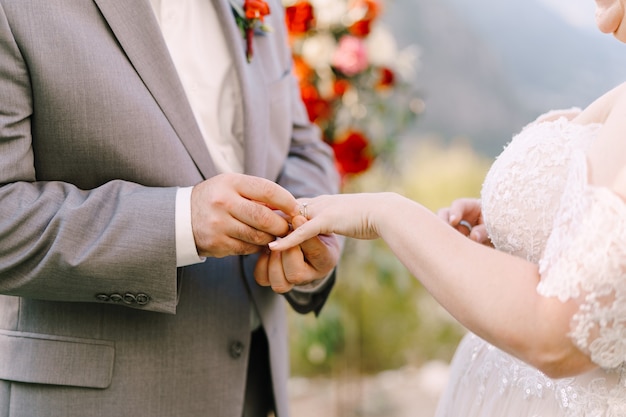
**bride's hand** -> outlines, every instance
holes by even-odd
[[[374,239],[379,237],[372,217],[377,210],[384,209],[384,193],[373,193],[369,194],[362,193],[358,194],[347,194],[325,195],[309,199],[301,199],[300,215],[308,219],[307,221],[288,235],[269,244],[270,249],[276,251],[284,250],[297,245],[315,236],[326,235],[334,233],[357,239]]]
[[[488,246],[492,246],[485,227],[482,216],[481,203],[479,199],[469,198],[461,198],[453,201],[449,207],[440,209],[437,213],[438,217],[445,221],[460,232],[476,242],[484,244]]]

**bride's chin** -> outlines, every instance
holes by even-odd
[[[617,26],[613,32],[612,32],[614,37],[618,40],[623,43],[626,43],[626,24],[624,24],[624,20],[622,19],[617,25]]]
[[[624,10],[620,2],[615,2],[610,5],[604,5],[596,4],[595,20],[598,28],[601,32],[607,34],[612,33],[616,35],[616,38],[624,17]]]

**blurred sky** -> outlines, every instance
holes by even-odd
[[[595,7],[595,0],[539,0],[552,8],[564,17],[567,21],[576,26],[586,28],[591,28],[595,27],[595,21],[594,17]]]

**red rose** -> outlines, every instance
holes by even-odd
[[[237,25],[241,31],[246,43],[246,57],[248,62],[251,62],[253,55],[253,41],[255,29],[264,32],[270,31],[270,28],[264,25],[264,17],[270,13],[270,9],[265,0],[244,0],[243,7],[236,4],[235,0],[231,0],[231,5]]]
[[[336,79],[333,84],[333,91],[336,97],[342,97],[345,93],[350,87],[350,85],[351,85],[349,81],[345,79]]]
[[[309,79],[314,75],[314,71],[302,58],[298,56],[294,56],[293,59],[294,62],[293,69],[294,74],[299,81],[301,85],[307,84]]]
[[[270,9],[268,4],[263,0],[245,0],[244,5],[245,17],[250,20],[257,19],[263,22],[266,15],[270,14]]]
[[[351,174],[357,174],[367,170],[370,166],[373,160],[372,156],[368,153],[368,142],[366,138],[362,133],[355,131],[350,131],[344,138],[332,144],[339,170],[342,175]]]
[[[379,80],[377,84],[377,87],[382,88],[387,88],[393,86],[393,85],[395,81],[395,75],[393,71],[388,68],[384,67],[380,69],[380,76]]]
[[[353,35],[359,37],[365,37],[370,34],[371,28],[371,20],[359,20],[348,27],[349,32]]]
[[[320,97],[318,91],[312,84],[305,83],[300,86],[302,101],[303,99],[310,121],[315,122],[319,120],[328,118],[331,114],[331,108],[328,102]]]
[[[293,35],[300,35],[306,33],[313,25],[314,18],[312,5],[306,1],[299,1],[293,5],[286,7],[286,22],[289,33]]]
[[[348,31],[354,36],[363,37],[369,35],[372,23],[379,15],[381,11],[381,7],[377,0],[354,0],[350,6],[351,9],[361,9],[363,17],[358,20],[348,27]]]

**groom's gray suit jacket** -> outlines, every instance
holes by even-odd
[[[284,298],[253,283],[254,256],[213,259],[191,267],[176,268],[174,216],[176,186],[190,186],[216,174],[215,170],[147,0],[0,0],[0,295],[0,417],[179,416],[241,416],[250,330],[250,308],[257,307],[270,342],[273,382],[279,416],[286,416],[288,360]],[[336,192],[336,180],[330,152],[308,122],[291,69],[280,3],[272,1],[268,23],[275,31],[254,39],[255,54],[251,64],[245,61],[244,44],[226,0],[213,0],[227,38],[244,96],[245,173],[276,180],[297,196]],[[299,307],[303,311],[318,310],[325,299],[326,292]]]

